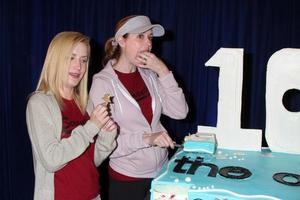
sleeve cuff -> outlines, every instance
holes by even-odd
[[[88,120],[84,126],[85,129],[87,133],[88,139],[90,143],[94,142],[94,137],[99,131],[99,129],[96,124],[95,124],[89,120]]]
[[[98,135],[99,138],[100,136],[101,140],[103,140],[105,142],[110,141],[114,141],[116,137],[117,133],[118,132],[112,132],[100,131]]]
[[[148,144],[144,142],[143,137],[144,134],[139,135],[139,139],[138,137],[139,141],[139,145],[140,144],[138,148],[147,148],[151,146],[151,145]]]
[[[163,77],[160,77],[158,78],[162,86],[167,88],[169,87],[178,86],[177,82],[176,81],[172,72],[171,70],[170,73]]]

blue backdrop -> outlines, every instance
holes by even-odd
[[[100,70],[103,53],[103,46],[106,40],[113,35],[114,26],[119,19],[125,16],[135,14],[146,14],[155,22],[162,24],[167,31],[165,37],[154,40],[154,50],[169,66],[174,73],[185,93],[190,109],[187,119],[178,122],[164,117],[163,121],[171,135],[179,142],[189,132],[195,132],[198,124],[215,126],[217,117],[218,85],[218,78],[219,72],[217,68],[205,68],[204,64],[220,47],[235,48],[244,48],[244,75],[242,117],[242,128],[265,129],[265,97],[266,65],[269,58],[274,52],[283,48],[300,48],[300,1],[294,0],[209,0],[125,0],[89,0],[85,1],[79,0],[68,1],[56,0],[49,1],[33,0],[0,0],[0,68],[1,72],[0,97],[1,106],[0,173],[0,199],[33,199],[34,176],[30,143],[26,129],[25,116],[26,101],[28,94],[34,90],[41,71],[47,48],[53,36],[59,32],[68,30],[79,31],[91,37],[92,41],[92,59],[89,76]],[[285,102],[293,109],[299,110],[300,104],[298,90]]]

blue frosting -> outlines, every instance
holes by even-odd
[[[300,155],[270,152],[270,149],[263,149],[261,152],[218,149],[215,154],[200,153],[192,152],[187,152],[180,150],[174,155],[168,164],[164,166],[157,178],[152,181],[151,194],[151,199],[178,199],[198,200],[203,199],[208,200],[223,199],[221,200],[230,199],[255,199],[259,200],[280,199],[291,199],[300,200]],[[277,182],[273,177],[278,178]]]
[[[185,141],[183,145],[183,150],[189,152],[197,152],[208,153],[212,154],[215,152],[217,143],[216,140],[215,134],[211,133],[195,133],[197,134],[190,135],[185,137]]]
[[[213,154],[215,150],[215,144],[214,142],[206,141],[202,142],[194,141],[186,141],[184,144],[184,151],[193,152],[201,152]]]

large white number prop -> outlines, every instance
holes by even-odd
[[[216,135],[219,148],[259,151],[261,150],[261,141],[262,137],[261,130],[249,129],[241,129],[240,125],[242,92],[243,70],[243,49],[237,49],[221,48],[204,64],[207,66],[214,66],[220,68],[219,77],[219,93],[217,127],[198,126],[198,132],[215,133]]]
[[[286,91],[292,89],[296,89],[300,90],[300,49],[283,49],[274,53],[269,60],[267,68],[266,95],[266,125],[265,134],[269,146],[272,151],[281,152],[300,154],[300,112],[291,112],[285,109],[282,102],[283,96]]]

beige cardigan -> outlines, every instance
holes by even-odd
[[[106,133],[108,132],[100,132],[98,127],[94,123],[89,120],[82,126],[78,126],[72,131],[72,135],[67,139],[61,140],[62,122],[62,118],[60,109],[55,98],[51,92],[44,93],[38,92],[31,96],[28,102],[26,112],[26,119],[28,131],[31,140],[33,156],[35,177],[35,184],[34,199],[39,200],[50,200],[54,199],[54,172],[62,168],[70,161],[76,158],[84,152],[90,143],[94,142],[93,137],[98,134],[97,140],[95,142],[95,146],[94,161],[96,166],[99,166],[102,162],[112,151],[116,146],[116,132]],[[91,102],[89,102],[86,110],[89,114],[93,111],[93,106]]]

